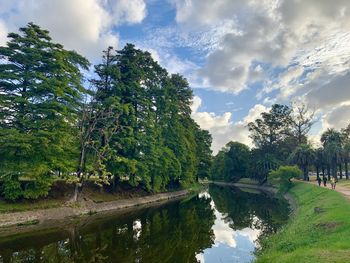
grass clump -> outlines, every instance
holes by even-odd
[[[256,180],[249,178],[242,178],[236,183],[246,184],[255,185],[259,185],[259,182]]]
[[[257,263],[264,263],[277,262],[282,263],[286,262],[290,263],[337,262],[341,263],[346,262],[350,262],[350,202],[343,197],[340,193],[320,187],[298,182],[300,183],[293,183],[292,187],[289,191],[296,199],[298,206],[298,213],[290,219],[289,223],[282,228],[279,232],[261,241],[262,249],[258,254]]]
[[[18,223],[17,226],[27,226],[39,224],[40,221],[37,219],[33,219],[35,220],[29,220],[25,222],[21,223]]]

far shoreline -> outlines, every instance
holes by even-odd
[[[133,211],[134,210],[165,203],[173,200],[177,200],[185,197],[194,192],[189,189],[179,191],[162,193],[145,196],[106,202],[96,203],[91,201],[87,202],[81,202],[73,203],[59,207],[53,208],[33,210],[17,212],[3,213],[0,214],[0,237],[15,235],[21,233],[30,232],[38,230],[42,230],[57,229],[66,225],[73,225],[74,221],[89,221],[93,219],[97,219],[103,216],[111,216],[115,214]]]

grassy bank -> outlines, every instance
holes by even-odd
[[[280,263],[285,262],[305,263],[310,262],[350,262],[350,202],[345,199],[340,193],[312,185],[301,183],[295,183],[294,187],[290,191],[297,201],[298,207],[297,213],[292,217],[287,225],[276,234],[263,241],[263,250],[256,262],[260,263],[265,262],[267,263],[276,262]]]

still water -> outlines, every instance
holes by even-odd
[[[211,185],[208,190],[190,198],[171,202],[161,206],[144,209],[98,221],[49,233],[35,233],[14,238],[0,238],[0,263],[27,262],[131,262],[161,263],[168,262],[180,263],[193,262],[241,262],[250,262],[254,260],[254,251],[259,245],[258,238],[272,233],[288,219],[288,206],[285,201],[274,198],[268,194],[234,188]]]

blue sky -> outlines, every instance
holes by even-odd
[[[54,40],[63,44],[69,49],[74,49],[86,56],[93,62],[98,62],[102,50],[111,45],[119,49],[129,42],[134,43],[138,47],[149,51],[158,62],[172,73],[179,73],[185,75],[194,91],[193,117],[201,127],[209,130],[213,136],[213,147],[214,153],[232,139],[251,145],[246,125],[268,109],[272,103],[303,103],[316,112],[317,122],[311,133],[311,142],[316,145],[321,132],[330,127],[343,128],[350,122],[350,39],[350,0],[245,0],[46,0],[0,0],[0,44],[5,44],[7,33],[13,31],[31,21],[36,23],[49,30]]]

